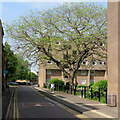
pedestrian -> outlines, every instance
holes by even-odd
[[[51,86],[51,93],[54,93],[54,83],[52,83]]]

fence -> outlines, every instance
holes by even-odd
[[[91,99],[96,100],[100,102],[106,103],[107,105],[107,89],[103,90],[105,89],[99,89],[101,88],[95,89],[91,87],[85,87],[81,86],[83,87],[77,88],[76,92],[77,91],[75,94],[77,94],[81,96],[82,97]]]
[[[107,89],[105,90],[99,88],[97,89],[91,88],[93,87],[85,86],[80,86],[82,87],[78,86],[80,87],[74,86],[73,89],[68,85],[55,85],[55,89],[53,90],[57,91],[61,91],[72,94],[76,95],[80,95],[81,97],[95,100],[100,102],[108,104],[107,103]],[[50,88],[50,87],[51,86],[47,87]]]

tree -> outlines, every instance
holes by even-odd
[[[37,75],[35,73],[31,72],[29,73],[31,77],[31,81],[34,82],[37,80]]]
[[[35,61],[39,58],[41,62],[44,62],[44,59],[48,59],[53,61],[66,75],[68,75],[70,82],[71,86],[77,83],[76,79],[77,72],[79,69],[81,65],[84,60],[89,58],[96,59],[106,58],[106,48],[107,44],[106,42],[107,30],[106,26],[107,22],[107,12],[105,8],[96,6],[95,7],[94,3],[87,4],[83,3],[68,3],[61,5],[58,7],[51,10],[43,11],[37,11],[33,12],[31,9],[29,14],[25,16],[23,16],[17,21],[13,23],[10,24],[12,25],[7,25],[6,30],[8,34],[11,38],[15,40],[17,48],[24,50],[24,54],[29,58],[35,59]],[[104,42],[104,46],[100,47],[98,45]]]
[[[6,42],[4,46],[4,49],[6,53],[7,68],[8,72],[8,80],[11,81],[16,81],[18,79],[29,79],[29,74],[28,76],[29,72],[28,74],[29,69],[28,66],[28,61],[23,60],[21,57],[15,54],[14,53],[11,49],[11,46]]]
[[[29,70],[28,61],[23,60],[23,57],[22,59],[19,55],[17,58],[18,65],[17,63],[16,70],[16,71],[14,75],[15,77],[16,75],[16,81],[17,79],[20,80],[18,79],[24,80],[28,80],[29,78]]]
[[[6,42],[4,46],[4,49],[6,53],[7,69],[8,71],[8,80],[14,80],[15,78],[14,77],[16,69],[17,63],[18,63],[17,60],[17,56],[15,55],[14,54],[12,50],[11,51],[11,46]]]

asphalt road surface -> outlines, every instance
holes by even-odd
[[[46,97],[38,92],[34,90],[30,87],[26,87],[28,86],[24,87],[18,87],[16,90],[14,100],[14,107],[13,118],[19,118],[17,119],[22,118],[75,118],[73,119],[77,118],[80,118],[80,114],[69,108],[54,101]]]

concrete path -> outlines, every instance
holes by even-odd
[[[80,96],[76,96],[62,92],[55,91],[54,94],[51,94],[49,89],[37,87],[38,86],[32,86],[32,87],[40,92],[42,92],[42,94],[44,94],[52,99],[56,100],[56,101],[60,102],[65,105],[74,109],[77,111],[81,112],[84,117],[89,118],[118,118],[118,107],[110,107],[105,104],[95,101],[87,99],[88,98],[80,98]]]
[[[8,87],[10,88],[6,88],[2,93],[2,119],[4,119],[7,115],[9,111],[10,102],[11,100],[12,94],[15,88],[16,87]]]

